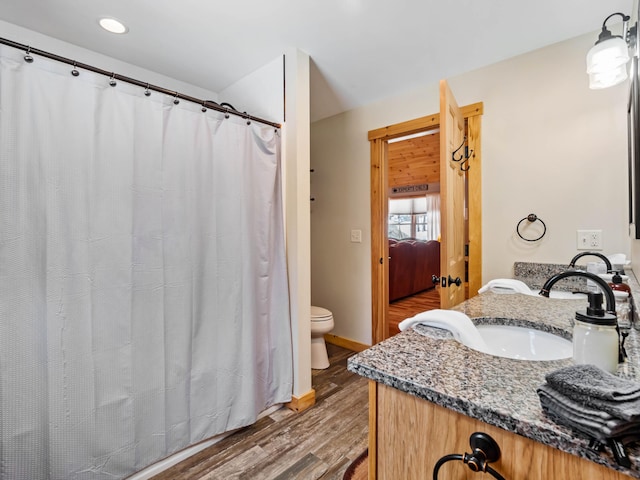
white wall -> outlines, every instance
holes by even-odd
[[[585,55],[596,37],[593,33],[452,79],[451,86],[462,104],[481,100],[485,102],[485,115],[483,119],[483,256],[483,273],[486,280],[510,273],[513,261],[567,262],[576,252],[576,229],[601,229],[603,233],[603,253],[629,253],[627,203],[627,147],[626,106],[629,88],[627,84],[599,91],[589,90],[585,70]],[[520,240],[515,233],[516,222],[533,211],[546,222],[548,231],[542,241],[531,244]]]
[[[627,84],[600,91],[589,91],[585,71],[585,55],[598,36],[595,32],[449,79],[459,105],[484,102],[482,131],[483,159],[483,281],[511,275],[514,261],[567,262],[576,252],[576,229],[603,229],[603,253],[621,252],[628,255],[626,171],[627,154],[626,131]],[[312,124],[311,155],[313,168],[312,191],[315,198],[312,213],[312,303],[333,310],[336,324],[333,334],[364,343],[371,341],[371,313],[369,151],[368,130],[437,112],[439,108],[438,86],[434,84]],[[545,220],[548,231],[543,240],[532,244],[521,241],[514,232],[517,222],[531,212]],[[349,231],[353,228],[363,228],[363,244],[350,244]]]
[[[64,57],[125,76],[197,98],[218,101],[218,93],[201,88],[175,79],[98,53],[39,33],[4,21],[0,20],[0,36],[9,40]],[[37,55],[33,57],[37,60]]]
[[[294,396],[299,398],[310,393],[312,388],[311,367],[311,343],[310,320],[311,291],[310,284],[310,211],[309,188],[310,166],[310,127],[309,74],[310,62],[308,54],[291,47],[285,54],[286,75],[286,119],[283,130],[283,152],[286,238],[291,313],[294,366]]]
[[[225,102],[234,106],[238,111],[247,112],[252,115],[276,123],[283,123],[285,118],[284,111],[284,57],[280,56],[272,61],[221,91],[219,95],[219,102]]]

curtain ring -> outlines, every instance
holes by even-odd
[[[178,92],[176,91],[174,96],[174,100],[173,101],[174,105],[178,105],[180,102],[180,100],[178,98]]]
[[[205,105],[206,101],[203,101],[202,104],[202,106],[201,110],[204,114],[207,110],[207,109]]]
[[[144,95],[148,97],[152,94],[151,93],[149,89],[150,84],[148,82],[147,85],[145,89]]]
[[[226,120],[227,119],[230,117],[229,111],[229,107],[225,107],[225,112],[224,116]]]
[[[546,224],[538,216],[532,213],[526,217],[522,219],[518,222],[516,230],[519,237],[524,240],[530,242],[534,242],[539,240],[543,238],[546,233]],[[525,220],[531,223],[538,221],[542,224],[543,228],[543,232],[539,237],[532,239],[525,238],[520,231],[520,226]]]
[[[71,74],[75,77],[79,76],[80,74],[76,67],[77,63],[78,62],[74,61],[73,68],[71,71]]]
[[[109,85],[112,87],[114,87],[118,84],[117,83],[115,79],[115,74],[113,71],[109,81]]]
[[[31,50],[31,48],[29,45],[28,48],[23,58],[24,58],[25,62],[30,63],[31,63],[35,60],[34,59],[30,54]]]

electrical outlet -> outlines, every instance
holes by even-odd
[[[577,230],[577,250],[602,250],[602,230]]]
[[[351,230],[351,242],[354,243],[361,243],[362,241],[362,231],[358,229],[359,230],[353,229],[355,230]]]

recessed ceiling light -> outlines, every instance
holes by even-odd
[[[99,19],[99,23],[102,28],[112,33],[121,34],[127,33],[128,29],[123,23],[116,19],[112,17],[104,17]]]

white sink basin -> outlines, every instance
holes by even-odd
[[[572,341],[553,334],[532,328],[507,325],[477,325],[477,329],[489,348],[492,355],[514,359],[536,361],[565,359],[572,357],[573,351]]]
[[[549,298],[554,299],[570,299],[575,300],[582,299],[587,300],[587,295],[583,293],[575,293],[567,291],[557,290],[551,290],[549,293]]]

